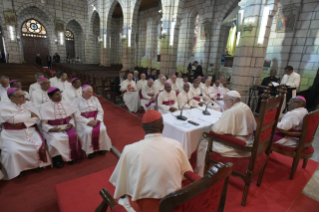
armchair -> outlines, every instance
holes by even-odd
[[[265,94],[262,95],[263,98],[257,123],[257,128],[254,135],[254,140],[252,146],[247,146],[245,141],[239,139],[229,135],[225,135],[217,134],[212,131],[203,133],[203,137],[208,139],[208,146],[205,161],[205,171],[212,164],[229,162],[233,163],[233,167],[232,176],[239,177],[244,181],[245,185],[241,203],[244,207],[246,205],[250,184],[253,178],[258,175],[257,185],[260,186],[262,181],[263,174],[267,164],[272,142],[274,136],[280,113],[280,109],[283,103],[283,95],[285,91],[283,88],[281,95],[276,97],[270,96],[269,91],[265,91]],[[213,152],[213,142],[220,142],[233,148],[251,153],[250,157],[238,158],[228,157],[222,156],[215,152]]]

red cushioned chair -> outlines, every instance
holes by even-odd
[[[229,162],[233,163],[233,167],[232,176],[240,177],[245,183],[243,195],[241,204],[244,206],[246,205],[250,184],[252,180],[255,176],[259,175],[257,185],[260,186],[271,148],[271,143],[273,139],[280,114],[280,109],[283,103],[283,95],[285,91],[283,87],[281,95],[274,97],[270,96],[267,90],[262,96],[263,98],[257,123],[257,128],[254,135],[254,140],[252,146],[247,146],[245,141],[241,140],[229,135],[225,135],[217,134],[212,131],[203,133],[204,138],[208,138],[208,145],[205,162],[206,160],[205,170],[208,170],[209,166],[218,162],[224,163]],[[236,149],[252,153],[250,157],[240,158],[223,157],[217,153],[212,151],[213,142],[220,142]]]
[[[272,150],[279,153],[293,158],[292,168],[289,179],[293,179],[297,169],[300,159],[303,159],[303,164],[302,168],[306,168],[308,160],[308,158],[311,158],[314,152],[312,145],[314,138],[315,133],[318,127],[319,119],[319,110],[310,113],[304,117],[303,124],[303,128],[301,132],[291,132],[282,130],[277,128],[280,133],[285,135],[295,137],[299,139],[298,143],[296,148],[289,147],[285,146],[275,143],[272,144]]]
[[[142,199],[132,203],[132,207],[138,212],[189,212],[222,212],[224,209],[226,197],[228,178],[232,170],[232,163],[225,164],[219,163],[213,166],[206,174],[203,178],[191,171],[186,172],[184,176],[187,180],[183,180],[183,188],[175,192],[173,192],[167,195],[162,199]],[[105,188],[100,191],[103,200],[96,210],[96,212],[106,212],[109,205],[113,212],[121,212],[125,208],[118,205],[108,191]]]

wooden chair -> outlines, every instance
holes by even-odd
[[[262,96],[263,98],[257,124],[257,128],[254,135],[254,140],[252,146],[247,146],[245,141],[241,140],[229,135],[225,135],[217,134],[212,131],[203,133],[204,138],[208,138],[208,145],[205,162],[205,170],[208,170],[209,165],[219,162],[225,163],[226,162],[231,162],[234,164],[232,174],[232,176],[240,177],[245,183],[243,195],[241,204],[245,207],[249,190],[250,184],[253,178],[259,175],[257,183],[257,187],[261,185],[263,174],[266,167],[269,156],[271,145],[280,114],[280,109],[283,103],[283,96],[284,92],[280,95],[276,97],[270,97],[269,92]],[[250,157],[240,158],[233,158],[221,156],[217,153],[212,151],[213,142],[219,142],[239,150],[252,153]]]
[[[312,146],[314,139],[315,134],[317,130],[319,121],[319,109],[310,113],[304,117],[303,122],[303,127],[301,132],[297,132],[285,131],[277,128],[277,131],[285,135],[294,137],[298,139],[297,148],[289,147],[275,143],[272,144],[271,150],[279,153],[293,158],[292,168],[289,179],[293,180],[295,174],[299,163],[300,159],[303,159],[303,164],[302,168],[306,169],[307,163],[309,158],[311,158],[314,152],[314,148]]]
[[[183,180],[183,188],[175,192],[173,192],[167,195],[162,199],[142,199],[143,205],[147,205],[146,201],[153,203],[148,204],[149,212],[189,212],[222,212],[224,209],[227,190],[228,178],[232,170],[232,164],[230,163],[225,164],[219,163],[213,166],[206,174],[203,178],[191,171],[187,171],[184,175],[187,180]],[[100,191],[103,201],[94,212],[106,212],[109,205],[112,212],[122,212],[124,207],[116,203],[110,193],[105,188]],[[134,204],[138,202],[138,201],[131,203]]]

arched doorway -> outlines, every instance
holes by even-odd
[[[29,19],[22,24],[21,30],[22,40],[24,55],[24,61],[27,63],[35,64],[35,60],[36,54],[40,54],[40,56],[42,60],[43,65],[47,65],[46,59],[46,55],[49,55],[49,41],[45,27],[38,21],[34,19]]]
[[[70,58],[74,58],[76,57],[75,52],[75,48],[74,35],[70,30],[66,30],[65,34],[66,46],[66,51],[68,55],[69,53]]]

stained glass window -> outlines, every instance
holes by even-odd
[[[66,29],[65,35],[65,39],[70,41],[74,41],[74,35],[71,31],[67,30]]]
[[[193,45],[192,52],[192,56],[194,56],[196,51],[196,46],[198,35],[198,28],[199,18],[199,14],[197,14],[195,19],[194,30]]]
[[[47,38],[47,32],[44,26],[39,22],[33,19],[32,19],[23,23],[22,28],[22,36],[30,37]]]

